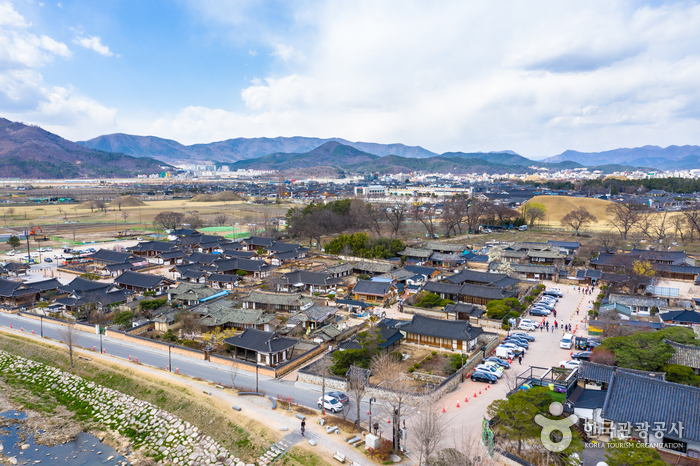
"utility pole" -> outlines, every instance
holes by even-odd
[[[259,393],[258,384],[258,371],[259,367],[256,363],[256,393]]]

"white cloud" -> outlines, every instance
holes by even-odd
[[[226,2],[208,1],[202,10],[210,21],[239,25],[241,37],[252,37],[250,31],[264,31],[254,37],[267,43],[277,61],[267,76],[240,91],[247,111],[239,112],[191,107],[158,122],[157,129],[170,136],[203,142],[228,137],[274,135],[342,136],[349,139],[418,144],[435,151],[512,149],[530,156],[548,156],[566,149],[593,150],[648,144],[700,143],[698,131],[700,92],[700,5],[683,2],[650,6],[631,1],[595,1],[584,4],[569,4],[553,1],[511,2],[501,8],[455,0],[442,2],[439,7],[426,2],[377,2],[366,0],[351,3],[333,2],[296,5],[285,28],[267,28],[248,17],[253,26],[246,30],[245,9],[227,10]]]
[[[248,51],[249,55],[253,56],[257,56],[257,51],[255,50],[250,50]]]
[[[91,49],[104,56],[112,56],[115,54],[110,51],[109,47],[101,43],[101,40],[99,36],[91,36],[87,37],[78,37],[73,40],[74,43],[88,49]]]
[[[29,24],[25,21],[24,17],[15,11],[11,3],[7,2],[0,2],[0,26],[26,27]]]

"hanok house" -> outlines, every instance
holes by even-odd
[[[661,251],[651,250],[633,249],[629,253],[623,254],[617,254],[599,253],[597,257],[591,259],[590,264],[594,269],[610,272],[623,271],[631,267],[635,261],[648,262],[652,265],[657,277],[661,277],[679,280],[695,280],[700,272],[700,267],[697,267],[694,259],[688,256],[685,251]]]
[[[556,281],[558,277],[558,270],[556,266],[552,265],[522,264],[513,264],[512,267],[514,274],[517,278],[535,280],[552,280]]]
[[[243,308],[250,309],[258,309],[280,311],[287,311],[291,312],[300,311],[303,306],[312,302],[310,298],[303,297],[301,294],[265,292],[256,290],[252,290],[248,296],[241,298],[241,304]]]
[[[251,275],[255,278],[259,279],[268,277],[272,275],[272,271],[274,267],[261,260],[255,260],[236,258],[231,259],[220,259],[212,263],[213,272],[225,274],[238,274],[239,271],[246,272],[247,275]]]
[[[432,318],[415,314],[411,321],[396,327],[404,334],[406,343],[411,343],[456,351],[472,351],[476,346],[478,336],[483,333],[482,327],[474,327],[467,321],[455,321]]]
[[[461,254],[468,249],[467,245],[463,244],[445,243],[433,241],[426,241],[423,248],[436,252],[451,254]]]
[[[173,265],[182,264],[185,256],[185,252],[177,250],[176,251],[164,252],[159,253],[156,257],[158,264],[167,265]]]
[[[421,262],[427,262],[434,251],[427,249],[422,249],[408,247],[401,251],[397,254],[402,257],[406,255],[407,262],[414,262],[412,263]]]
[[[662,321],[666,324],[688,326],[695,327],[700,326],[700,312],[689,310],[674,310],[670,311],[664,312],[659,315]]]
[[[341,283],[341,279],[330,278],[326,272],[313,272],[307,271],[295,270],[285,274],[280,277],[281,283],[278,284],[278,290],[292,292],[297,291],[309,291],[311,294],[316,292],[325,294],[336,290],[336,286]]]
[[[696,374],[700,375],[700,347],[692,345],[686,345],[668,340],[664,340],[665,343],[669,345],[674,349],[674,353],[668,363],[682,365],[691,368]]]
[[[66,296],[55,299],[55,303],[63,306],[66,311],[73,312],[78,312],[88,310],[93,307],[99,311],[112,306],[125,303],[130,301],[134,292],[129,290],[125,290],[110,284],[101,283],[104,287],[84,290],[75,290]]]
[[[251,237],[243,239],[240,242],[243,246],[245,250],[251,251],[255,251],[259,252],[264,249],[266,250],[270,247],[276,242],[274,238],[267,237],[251,236]]]
[[[392,319],[383,319],[374,327],[365,331],[369,333],[374,331],[379,332],[380,342],[378,345],[379,349],[388,352],[397,351],[404,336],[402,332],[397,328],[397,324],[401,324],[403,322]],[[354,337],[340,343],[337,348],[341,351],[355,349],[362,349],[362,345],[357,339],[357,335],[352,336]]]
[[[389,301],[397,298],[397,290],[395,285],[390,281],[380,281],[358,280],[351,293],[352,299],[359,300],[363,300],[369,302],[380,303]]]
[[[174,282],[173,281],[161,276],[135,272],[130,271],[126,271],[114,280],[114,283],[122,288],[142,294],[146,292],[156,292],[156,294],[161,294],[167,291]]]
[[[135,256],[153,259],[161,253],[179,250],[177,243],[173,242],[155,241],[149,241],[147,242],[141,242],[131,248],[127,248]]]
[[[15,262],[10,262],[6,264],[6,265],[2,267],[2,272],[7,274],[9,276],[14,276],[16,277],[20,275],[27,275],[28,270],[30,269],[29,265]]]
[[[241,330],[249,328],[267,331],[274,331],[279,322],[272,313],[267,313],[263,310],[259,309],[246,309],[234,308],[230,300],[219,300],[206,303],[192,309],[192,312],[201,316],[197,323],[207,330],[212,331],[218,328],[233,328]]]
[[[211,273],[206,277],[205,282],[207,285],[213,288],[231,290],[235,288],[240,278],[236,275],[223,274],[215,273]]]
[[[586,386],[591,388],[580,391],[580,396],[573,401],[574,414],[578,415],[584,425],[594,426],[598,431],[605,429],[611,439],[642,442],[657,450],[669,464],[689,464],[683,457],[698,458],[700,454],[700,420],[694,407],[700,406],[700,388],[669,382],[657,373],[648,373],[617,368],[602,371],[599,364],[594,372],[602,372],[600,376],[587,369],[592,364],[584,362],[579,369],[579,379],[585,379]],[[592,402],[580,407],[579,401],[586,400],[586,395],[596,395],[600,397],[597,402]],[[571,398],[577,394],[578,386]]]
[[[490,301],[503,299],[513,297],[517,297],[516,293],[499,287],[491,286],[484,286],[464,284],[465,285],[456,285],[445,283],[428,282],[423,286],[423,290],[437,294],[443,299],[448,299],[457,302],[481,305],[485,305]]]
[[[301,308],[300,312],[289,318],[288,323],[288,327],[291,324],[301,324],[306,329],[314,330],[328,323],[337,312],[338,307],[324,306],[313,303],[309,303]]]
[[[132,253],[128,252],[122,252],[106,249],[99,249],[94,253],[87,256],[87,258],[92,259],[93,264],[107,266],[105,265],[118,264],[123,264],[137,258]]]
[[[0,278],[0,299],[3,305],[13,307],[25,307],[30,306],[36,302],[41,300],[43,295],[50,291],[56,291],[61,286],[57,279],[50,279],[28,283]]]
[[[181,283],[175,287],[168,290],[168,301],[174,304],[179,304],[187,306],[194,306],[204,302],[206,302],[228,294],[228,292],[212,288],[202,284]]]
[[[639,315],[644,316],[650,315],[651,309],[656,307],[657,309],[667,307],[669,303],[667,298],[660,298],[640,296],[636,296],[615,294],[611,294],[608,299],[610,303],[616,304],[620,304],[629,308],[633,316]]]
[[[267,332],[250,328],[245,330],[242,334],[232,337],[227,338],[223,341],[230,346],[234,359],[240,359],[260,365],[275,367],[280,365],[292,359],[294,346],[298,343],[298,340],[277,335],[275,332]]]
[[[352,263],[343,263],[345,264],[340,264],[332,266],[326,267],[325,272],[327,272],[329,277],[334,278],[340,278],[348,276],[352,273],[353,267]]]
[[[361,261],[353,265],[353,273],[374,276],[389,273],[396,267],[391,264]]]

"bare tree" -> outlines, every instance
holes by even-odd
[[[215,225],[219,226],[223,226],[227,224],[229,217],[228,215],[224,213],[219,213],[221,214],[217,214],[214,218],[214,221]]]
[[[331,359],[328,354],[324,354],[323,357],[318,360],[317,365],[322,377],[322,387],[321,408],[324,415],[326,414],[325,407],[326,381],[326,377],[329,373],[329,370],[332,364]]]
[[[422,206],[414,206],[412,213],[413,220],[422,223],[425,228],[427,232],[427,236],[432,239],[435,235],[436,223],[437,219],[436,212],[434,205],[424,205]]]
[[[117,205],[119,211],[123,210],[121,208],[123,203],[123,199],[121,197],[117,197],[113,202]]]
[[[465,211],[468,204],[468,199],[463,196],[455,196],[444,202],[442,214],[442,223],[445,232],[445,236],[449,236],[452,234],[462,234],[462,226],[464,222]]]
[[[577,237],[580,233],[581,229],[592,222],[598,222],[597,218],[593,215],[583,206],[579,206],[579,207],[569,212],[562,218],[561,223],[564,225],[570,226],[575,232]]]
[[[620,245],[620,236],[612,231],[605,231],[596,235],[596,242],[599,247],[607,253],[611,254],[616,252]]]
[[[692,242],[694,238],[696,231],[700,236],[700,210],[697,205],[693,205],[688,209],[683,212],[683,214],[686,224],[688,225],[689,241]]]
[[[198,215],[197,214],[193,214],[188,216],[183,219],[183,223],[185,224],[189,224],[190,228],[195,230],[204,227],[205,223],[203,219]]]
[[[427,397],[418,405],[416,413],[411,417],[411,441],[414,450],[418,452],[418,466],[429,464],[429,460],[438,449],[442,442],[446,433],[449,421],[446,414],[441,412],[434,397]]]
[[[677,242],[679,237],[681,245],[684,245],[684,234],[688,225],[686,217],[682,215],[678,214],[671,217],[671,225],[674,231],[674,234]]]
[[[229,374],[230,374],[231,382],[231,386],[234,391],[236,389],[235,384],[235,380],[238,373],[238,363],[232,359]]]
[[[361,431],[360,421],[361,419],[361,402],[366,390],[366,383],[365,370],[352,366],[351,366],[349,371],[347,383],[348,389],[356,404],[356,427],[358,431]]]
[[[61,326],[59,330],[59,335],[61,339],[63,344],[67,347],[69,354],[70,364],[72,370],[74,366],[73,353],[73,347],[77,343],[79,336],[79,330],[76,325],[71,323],[66,325]]]
[[[126,211],[123,211],[121,215],[124,220],[125,224],[130,215],[130,213]]]
[[[7,214],[11,217],[13,216],[15,212],[15,208],[14,207],[10,207],[6,209]]]
[[[416,405],[417,399],[415,391],[408,377],[403,371],[400,361],[392,353],[382,352],[374,357],[371,364],[373,376],[382,381],[378,385],[388,389],[387,395],[380,407],[387,417],[392,419],[393,425],[393,435],[396,440],[394,447],[395,454],[399,454],[400,446],[399,427],[402,416],[410,416]]]
[[[407,206],[402,203],[398,203],[391,206],[385,207],[383,210],[384,215],[389,224],[392,237],[396,237],[402,228],[407,216]]]
[[[626,240],[629,233],[639,222],[642,215],[641,211],[628,208],[628,207],[622,204],[614,203],[606,208],[606,214],[610,217],[609,222],[619,231],[622,238]]]
[[[167,229],[171,230],[176,229],[182,224],[184,218],[184,214],[178,212],[168,211],[164,211],[157,214],[154,220],[154,225],[161,228],[165,230]]]
[[[492,466],[500,463],[495,457],[491,458],[481,444],[481,437],[472,431],[467,431],[463,429],[461,435],[453,431],[451,436],[452,440],[448,446],[435,454],[430,460],[430,466]]]

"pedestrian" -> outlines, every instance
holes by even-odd
[[[301,433],[302,437],[305,437],[305,424],[306,426],[305,420],[302,420],[301,423]]]
[[[546,325],[547,331],[549,331],[549,323],[547,320]]]
[[[558,323],[556,320],[554,323],[554,328],[557,329],[558,327]]]
[[[518,358],[519,364],[520,365],[522,365],[522,356],[521,354]]]

